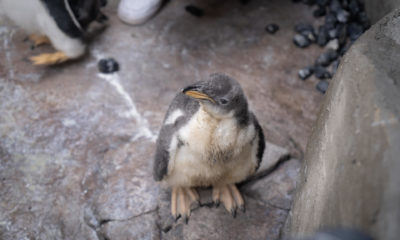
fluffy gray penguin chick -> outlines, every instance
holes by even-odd
[[[169,107],[158,137],[154,162],[154,180],[165,182],[172,187],[171,202],[171,212],[175,220],[182,216],[186,221],[190,215],[190,204],[199,201],[199,197],[194,187],[201,187],[212,186],[213,201],[218,205],[221,200],[225,207],[234,216],[238,208],[244,211],[244,201],[235,184],[244,180],[256,171],[260,164],[265,147],[264,134],[255,116],[248,108],[247,100],[241,87],[237,81],[224,74],[217,73],[211,75],[208,80],[198,82],[185,88],[176,95]]]

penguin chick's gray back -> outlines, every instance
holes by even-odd
[[[164,176],[167,172],[168,165],[169,159],[169,149],[172,138],[175,132],[179,130],[184,124],[188,122],[191,117],[198,111],[199,107],[199,103],[182,93],[178,93],[175,97],[170,105],[163,122],[163,125],[160,131],[156,144],[156,150],[154,163],[153,170],[153,176],[156,181],[161,181]],[[179,115],[175,115],[176,119],[171,119],[171,114],[179,109],[183,112]]]

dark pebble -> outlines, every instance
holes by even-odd
[[[323,80],[321,80],[321,82],[320,80],[316,86],[316,89],[322,93],[325,94],[328,89],[329,85],[329,83],[327,81]]]
[[[326,15],[326,11],[325,7],[321,7],[317,8],[313,13],[313,16],[316,17],[321,17]]]
[[[336,14],[332,13],[334,12],[330,12],[326,15],[325,20],[325,24],[336,24],[337,21]]]
[[[329,58],[331,62],[336,60],[339,56],[339,55],[336,51],[332,50],[328,50],[327,52],[329,56]]]
[[[337,25],[338,24],[330,23],[326,23],[323,25],[326,30],[328,31],[332,29],[335,29]]]
[[[338,59],[334,61],[333,61],[331,65],[331,68],[332,74],[333,76],[336,72],[340,63],[340,60]]]
[[[349,9],[351,14],[354,16],[356,15],[361,11],[362,7],[358,1],[356,0],[350,0],[348,8]]]
[[[349,0],[341,0],[341,4],[342,8],[348,8],[349,2]]]
[[[300,34],[296,34],[293,39],[294,44],[299,47],[302,48],[308,47],[311,43],[308,39],[308,38]]]
[[[265,29],[267,32],[273,34],[279,30],[279,26],[276,24],[271,23],[273,24],[268,24]]]
[[[310,6],[314,5],[316,2],[316,0],[302,0],[303,3]]]
[[[316,43],[317,38],[316,34],[312,31],[304,31],[300,33],[302,34],[301,35],[305,36],[308,40],[314,43],[315,41]]]
[[[114,61],[116,60],[112,58],[107,58],[105,59],[101,59],[98,63],[98,67],[100,72],[103,73],[112,73],[118,71],[119,71],[119,66],[118,62]]]
[[[343,56],[351,46],[352,44],[352,42],[350,42],[347,44],[342,46],[339,51],[340,56]]]
[[[309,40],[312,42],[316,42],[316,34],[315,34],[313,26],[309,24],[304,24],[300,23],[295,26],[295,30],[299,33],[304,36]]]
[[[317,64],[314,68],[314,73],[317,78],[322,79],[328,79],[332,77],[330,73],[322,66],[318,65]]]
[[[357,16],[357,22],[361,25],[362,25],[364,31],[370,28],[371,25],[368,17],[367,16],[366,12],[360,12]]]
[[[343,26],[340,25],[337,27],[338,31],[338,36],[339,44],[340,46],[344,46],[346,44],[347,38],[347,27],[343,25]]]
[[[305,67],[307,68],[300,69],[298,72],[298,76],[303,80],[305,80],[312,75],[313,71],[313,68],[311,67]]]
[[[204,11],[201,9],[193,5],[187,5],[185,8],[186,11],[194,16],[198,17],[202,17],[204,15]]]
[[[322,25],[319,29],[318,35],[317,38],[317,44],[321,46],[325,46],[328,42],[329,40],[328,36],[328,32],[327,29],[325,29]]]
[[[332,12],[338,12],[341,8],[342,10],[342,8],[341,4],[339,0],[331,0],[329,7],[329,10]]]
[[[350,17],[350,13],[345,10],[342,9],[338,11],[336,15],[337,20],[342,23],[346,23],[348,22]]]
[[[243,5],[247,5],[251,0],[240,0],[240,3]]]
[[[324,7],[328,5],[329,1],[330,0],[316,0],[316,4],[321,7]]]
[[[330,64],[330,59],[328,53],[324,52],[326,53],[322,53],[316,60],[316,64],[321,65],[326,67],[327,66]]]
[[[339,32],[338,29],[334,28],[336,29],[332,29],[328,31],[328,35],[330,39],[334,39],[338,37],[339,33],[338,35]]]
[[[303,32],[304,31],[312,31],[312,32],[314,31],[314,27],[310,24],[302,23],[298,23],[300,24],[296,24],[295,27],[295,31],[299,33]]]
[[[357,39],[362,35],[363,31],[363,27],[361,25],[354,22],[353,22],[347,25],[347,35],[349,36],[350,40],[355,41]]]
[[[329,65],[330,63],[338,58],[338,53],[336,51],[332,50],[328,50],[328,51],[323,53],[318,57],[316,61],[316,65],[321,65],[325,67]]]

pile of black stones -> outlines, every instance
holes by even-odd
[[[301,2],[310,6],[316,7],[313,14],[316,18],[324,17],[324,24],[316,28],[307,23],[300,23],[295,26],[296,33],[293,39],[294,44],[300,48],[305,48],[312,44],[317,44],[322,47],[326,47],[327,50],[318,57],[313,66],[308,66],[298,71],[298,76],[304,81],[313,74],[321,81],[315,87],[324,94],[330,84],[326,81],[332,78],[336,71],[340,61],[340,57],[346,52],[353,42],[359,38],[363,32],[370,28],[370,23],[365,11],[364,4],[359,0],[291,0],[294,2]],[[330,66],[330,70],[326,69]]]

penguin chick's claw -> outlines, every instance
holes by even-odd
[[[35,47],[46,44],[50,44],[51,43],[49,38],[47,36],[43,35],[31,34],[30,36],[29,34],[29,39],[34,42]]]
[[[236,212],[237,208],[238,208],[244,212],[245,210],[244,205],[244,201],[239,191],[235,185],[236,184],[231,184],[221,187],[213,187],[213,199],[215,203],[219,203],[221,201],[224,205],[227,211],[231,213],[233,217],[236,217]]]
[[[33,63],[33,65],[49,65],[58,64],[66,61],[69,59],[65,54],[64,52],[58,51],[59,52],[51,53],[47,53],[41,54],[37,56],[31,57],[30,59]]]
[[[186,187],[174,187],[172,188],[171,199],[171,213],[175,220],[176,221],[182,216],[183,220],[184,218],[185,223],[188,223],[188,221],[191,211],[191,207],[192,203],[199,203],[199,196],[195,189]]]

